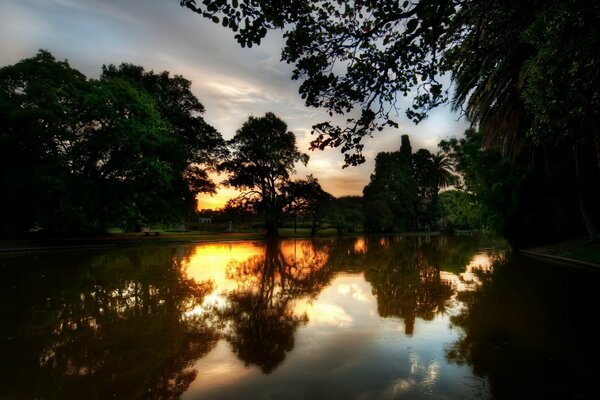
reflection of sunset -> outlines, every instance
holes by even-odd
[[[362,254],[366,253],[367,250],[365,240],[361,238],[357,238],[354,244],[354,252],[358,254]]]
[[[282,242],[280,249],[282,254],[287,262],[294,267],[296,279],[306,278],[306,275],[322,269],[326,266],[328,258],[328,253],[317,247],[313,241],[309,240],[295,240],[291,241]]]
[[[469,263],[465,267],[465,271],[457,275],[453,273],[445,271],[440,271],[441,278],[450,281],[457,290],[460,291],[471,290],[481,284],[480,280],[476,275],[476,271],[490,272],[492,268],[492,260],[489,254],[481,253],[473,256]]]
[[[190,259],[189,263],[186,267],[186,272],[189,277],[199,282],[210,280],[214,283],[214,292],[218,293],[224,290],[236,289],[237,283],[228,279],[226,273],[228,264],[234,261],[242,262],[254,256],[259,256],[264,254],[264,245],[259,243],[247,242],[232,242],[230,243],[210,243],[198,245]]]

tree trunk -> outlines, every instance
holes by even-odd
[[[278,219],[274,212],[270,210],[265,211],[265,215],[266,235],[269,236],[277,236],[278,234]]]
[[[576,178],[577,188],[579,201],[580,211],[591,241],[600,241],[600,233],[594,220],[593,209],[593,204],[592,193],[590,193],[590,183],[587,178],[586,168],[584,156],[584,145],[580,143],[575,145],[575,156]]]

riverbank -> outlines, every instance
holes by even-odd
[[[78,249],[86,249],[133,246],[156,245],[178,243],[195,243],[225,241],[260,240],[268,239],[266,235],[258,232],[219,232],[192,231],[188,232],[160,232],[156,236],[154,231],[148,234],[140,233],[111,233],[103,235],[76,237],[32,237],[10,240],[0,240],[0,253],[55,250]],[[312,238],[310,229],[288,229],[284,228],[279,230],[279,238]],[[339,233],[334,229],[318,230],[316,237],[337,237]],[[439,232],[408,232],[395,234],[400,236],[414,236],[437,235]],[[362,236],[369,235],[362,232],[344,233],[344,237]]]
[[[554,262],[563,263],[568,263],[588,267],[600,268],[600,243],[596,242],[590,243],[586,236],[568,240],[561,242],[548,245],[531,248],[521,250],[521,253],[529,256],[543,259]]]

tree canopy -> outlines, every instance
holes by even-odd
[[[234,31],[236,40],[243,46],[259,45],[269,30],[281,30],[285,41],[281,60],[296,66],[291,78],[303,80],[299,90],[307,105],[327,108],[331,114],[349,115],[346,126],[337,126],[328,120],[313,127],[316,135],[312,148],[340,147],[349,165],[364,162],[362,138],[386,126],[396,126],[395,115],[400,96],[413,96],[413,103],[405,112],[415,122],[422,120],[432,108],[448,100],[448,88],[444,88],[440,77],[448,72],[455,84],[453,105],[464,112],[472,123],[480,124],[488,145],[497,144],[506,152],[520,152],[525,141],[542,142],[566,137],[592,140],[600,153],[600,140],[597,129],[584,128],[598,126],[599,55],[596,50],[600,44],[600,5],[582,0],[561,1],[541,0],[480,1],[466,0],[421,0],[417,1],[329,0],[317,2],[298,0],[275,3],[263,0],[202,0],[181,0],[182,5]]]
[[[100,80],[89,80],[66,61],[57,61],[48,51],[40,51],[37,55],[0,69],[0,181],[5,195],[0,198],[2,234],[12,234],[37,229],[59,232],[99,232],[111,227],[138,229],[143,224],[159,221],[182,221],[187,211],[196,207],[195,194],[215,190],[204,169],[215,163],[215,158],[226,151],[219,133],[201,119],[202,106],[189,90],[189,82],[181,77],[170,78],[166,72],[159,75],[144,72],[142,67],[127,65],[105,68]],[[139,82],[159,82],[154,86]]]

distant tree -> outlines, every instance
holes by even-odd
[[[455,176],[451,170],[451,159],[442,153],[433,154],[425,149],[419,149],[412,157],[412,168],[417,190],[416,212],[417,216],[417,228],[436,226],[440,215],[439,202],[439,190],[447,186],[455,181]]]
[[[364,214],[364,227],[366,232],[392,232],[397,228],[394,222],[397,218],[389,207],[388,203],[381,199],[368,200],[365,195]]]
[[[413,226],[416,215],[415,207],[418,200],[417,185],[411,166],[411,149],[409,139],[407,135],[403,139],[400,151],[392,152],[379,152],[375,159],[375,169],[368,184],[363,190],[364,197],[366,202],[383,201],[392,215],[392,220],[385,222],[386,230],[395,229],[404,230]],[[369,210],[370,206],[365,206],[365,228],[374,229],[381,225],[379,211]],[[377,219],[372,223],[367,219],[372,215]]]
[[[342,197],[335,198],[327,209],[327,218],[340,235],[346,232],[354,232],[361,226],[364,224],[364,199],[360,196],[340,196]]]
[[[231,155],[229,159],[218,166],[219,170],[230,174],[223,184],[245,191],[239,197],[253,203],[258,211],[264,214],[266,230],[268,235],[277,235],[280,222],[285,208],[289,205],[290,199],[287,195],[286,188],[296,163],[301,162],[305,165],[308,161],[308,156],[297,149],[295,135],[287,129],[286,123],[272,113],[268,112],[264,117],[250,117],[236,133],[234,137],[228,143],[231,149]]]
[[[481,227],[481,212],[480,207],[475,201],[475,195],[463,191],[455,190],[448,190],[439,194],[440,216],[446,226],[464,229],[477,229]]]
[[[317,179],[310,175],[304,180],[297,180],[290,182],[287,186],[288,208],[287,212],[306,214],[310,216],[311,220],[311,235],[315,235],[322,225],[327,217],[330,205],[334,198],[331,194],[323,190]]]

